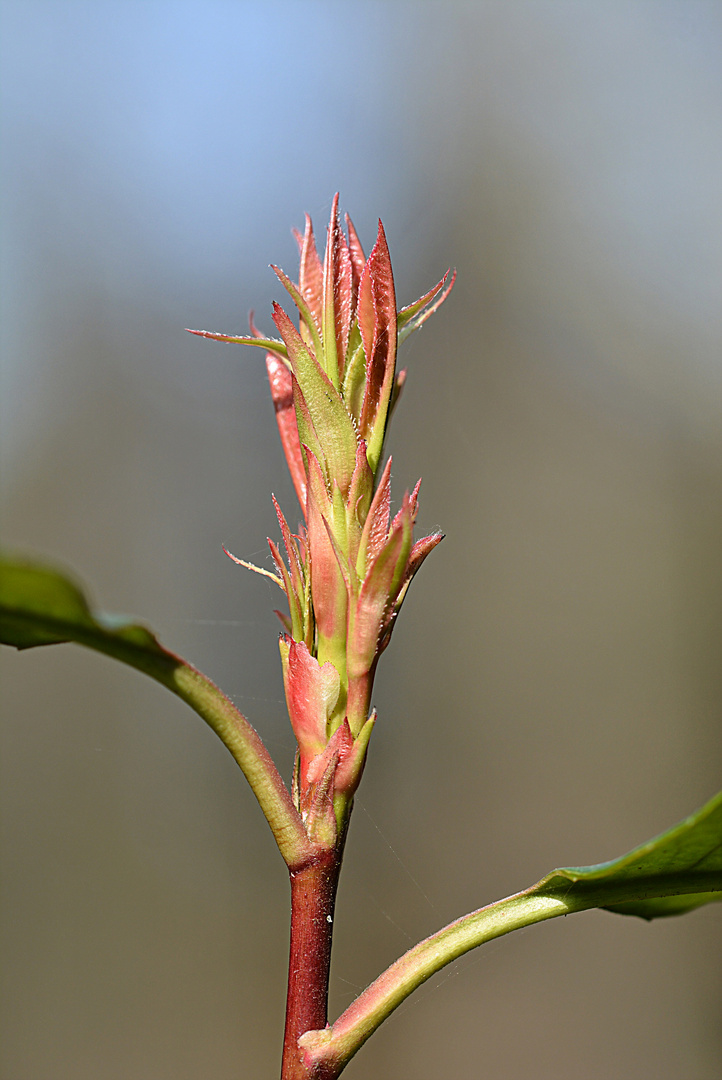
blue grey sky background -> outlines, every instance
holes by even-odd
[[[4,248],[6,435],[13,449],[36,428],[54,368],[53,346],[72,332],[73,305],[67,293],[91,283],[104,318],[123,323],[123,305],[157,289],[170,308],[178,295],[204,297],[239,281],[237,324],[254,301],[240,285],[244,271],[268,261],[268,248],[294,260],[287,225],[308,209],[324,221],[332,189],[339,189],[368,235],[379,213],[406,241],[397,258],[411,264],[422,233],[436,224],[464,160],[483,153],[484,130],[498,129],[530,168],[553,174],[555,191],[537,239],[567,263],[569,245],[593,244],[595,261],[610,263],[617,286],[639,296],[647,318],[663,318],[669,305],[695,325],[697,334],[719,335],[722,253],[719,190],[722,150],[719,116],[722,76],[719,9],[712,3],[407,4],[403,3],[37,3],[3,3]],[[174,370],[194,379],[188,347],[175,351]],[[719,391],[719,371],[703,373]],[[707,359],[698,353],[687,360],[702,367]]]

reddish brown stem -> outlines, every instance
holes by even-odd
[[[343,849],[341,845],[318,855],[300,869],[290,871],[291,893],[291,930],[287,1003],[281,1080],[321,1080],[327,1073],[308,1070],[301,1060],[297,1041],[306,1031],[326,1028],[327,1022],[328,987],[335,902]]]

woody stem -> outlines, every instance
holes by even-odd
[[[299,1053],[298,1040],[306,1031],[326,1028],[327,1021],[328,988],[335,902],[342,858],[343,841],[332,849],[321,852],[300,868],[290,870],[291,898],[291,928],[286,1019],[281,1080],[325,1080],[330,1074],[317,1065],[310,1068],[304,1065]]]

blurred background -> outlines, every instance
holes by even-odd
[[[276,261],[295,277],[294,226],[310,211],[321,239],[336,189],[370,250],[379,215],[387,228],[400,303],[409,303],[455,264],[459,282],[445,307],[404,349],[409,380],[391,430],[396,500],[422,474],[420,533],[440,526],[448,536],[417,577],[376,681],[379,721],[352,823],[337,915],[332,1016],[412,943],[464,912],[526,886],[554,867],[611,859],[684,817],[721,787],[722,451],[722,8],[712,0],[434,3],[7,0],[2,3],[3,279],[3,543],[76,571],[101,609],[137,615],[228,690],[289,776],[294,748],[282,701],[274,586],[230,563],[220,546],[266,565],[273,490],[294,522],[298,513],[277,437],[261,354],[187,336],[184,326],[245,333],[249,308],[268,331]],[[263,1080],[277,1076],[284,1004],[288,901],[283,863],[233,759],[191,711],[139,675],[73,646],[3,656],[2,798],[3,930],[2,1080]],[[721,1075],[722,908],[710,907],[682,919],[647,924],[597,911],[533,928],[468,955],[419,991],[380,1030],[347,1069],[348,1080],[452,1077],[557,1080],[715,1080]]]

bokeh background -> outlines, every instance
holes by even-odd
[[[258,728],[288,776],[294,750],[282,703],[273,586],[229,563],[220,546],[263,563],[276,528],[269,492],[296,518],[259,354],[186,336],[185,325],[243,333],[250,307],[263,327],[279,291],[268,262],[296,271],[293,226],[310,210],[321,238],[336,189],[369,248],[380,215],[389,235],[400,301],[407,304],[455,264],[460,280],[445,308],[405,348],[409,379],[391,434],[396,498],[423,474],[420,528],[448,533],[415,582],[377,680],[378,727],[353,819],[338,908],[332,1014],[413,942],[462,913],[532,883],[553,867],[611,859],[684,816],[721,787],[722,451],[722,8],[713,0],[433,3],[6,0],[2,5],[4,543],[75,570],[103,609],[137,614],[223,686]],[[2,1080],[263,1080],[277,1075],[283,1011],[288,905],[284,866],[233,760],[192,712],[140,676],[72,646],[4,656],[2,752],[3,937]],[[348,1079],[502,1077],[506,1080],[716,1080],[721,1074],[722,909],[652,924],[596,912],[534,928],[470,954],[416,993],[348,1066]]]

